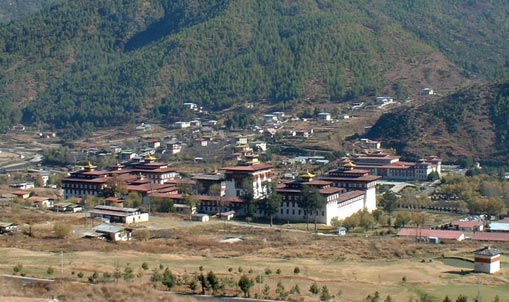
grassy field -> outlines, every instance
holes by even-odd
[[[0,274],[11,274],[18,263],[26,276],[56,278],[57,282],[51,285],[26,287],[16,292],[16,284],[10,283],[0,288],[0,296],[48,297],[56,296],[65,301],[139,301],[166,301],[170,299],[160,284],[154,287],[150,280],[154,269],[167,267],[183,280],[190,280],[199,274],[201,266],[204,273],[212,271],[221,278],[229,280],[230,286],[224,291],[229,295],[241,295],[235,284],[242,274],[247,274],[251,279],[263,274],[263,284],[259,288],[257,283],[251,291],[253,295],[266,285],[270,286],[270,297],[277,298],[275,290],[279,281],[287,291],[298,285],[301,294],[291,294],[285,298],[292,301],[319,301],[318,297],[310,294],[308,290],[315,281],[321,289],[325,284],[336,301],[360,301],[378,291],[383,299],[389,294],[393,301],[405,302],[425,294],[440,301],[447,295],[455,300],[459,294],[467,295],[472,301],[480,289],[484,301],[492,301],[496,295],[503,297],[509,296],[509,259],[505,254],[502,258],[502,271],[494,275],[467,273],[468,268],[441,260],[441,255],[474,258],[471,252],[483,246],[476,243],[467,242],[433,245],[418,243],[411,239],[403,239],[392,236],[380,236],[356,234],[343,237],[313,235],[299,230],[290,229],[287,225],[273,228],[266,228],[228,223],[226,229],[222,223],[191,223],[183,221],[181,217],[158,217],[155,222],[136,227],[150,231],[150,239],[146,241],[139,240],[117,243],[76,238],[58,239],[53,237],[51,225],[61,221],[83,228],[83,218],[47,214],[33,217],[32,225],[33,237],[21,235],[0,237]],[[107,282],[102,282],[104,273],[112,275],[116,269],[123,272],[127,266],[132,268],[134,277],[131,281],[120,280],[116,284],[111,277]],[[175,291],[190,292],[187,283],[176,286]],[[229,237],[242,239],[234,243],[222,243],[221,240]],[[87,281],[95,271],[99,277],[92,285]],[[121,288],[120,294],[111,296],[116,287]],[[500,250],[506,251],[509,245],[499,245]],[[143,262],[149,266],[147,270],[141,269]],[[297,274],[293,273],[296,266],[301,271]],[[47,274],[51,266],[53,273]],[[138,297],[142,292],[146,298]]]

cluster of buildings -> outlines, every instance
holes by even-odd
[[[222,173],[198,174],[187,180],[181,179],[176,170],[168,167],[166,163],[157,162],[153,156],[148,156],[141,160],[130,163],[125,166],[116,166],[104,171],[97,171],[95,166],[89,163],[81,170],[71,172],[69,176],[61,180],[65,198],[75,197],[80,198],[88,196],[102,196],[104,191],[121,181],[126,185],[127,193],[136,192],[141,195],[145,204],[149,204],[156,199],[171,202],[176,211],[192,213],[197,212],[231,217],[232,213],[243,214],[245,193],[249,190],[257,207],[258,214],[263,215],[262,200],[268,196],[273,178],[273,165],[259,162],[256,156],[247,156],[235,166],[222,167]],[[299,178],[282,182],[277,185],[277,191],[282,197],[283,201],[276,217],[283,220],[294,221],[302,221],[311,215],[299,207],[299,202],[302,197],[303,188],[307,186],[317,189],[326,202],[324,207],[312,214],[318,223],[330,224],[333,218],[343,219],[362,209],[373,211],[376,207],[376,181],[381,177],[370,175],[368,170],[356,168],[355,164],[347,162],[342,166],[317,177],[310,173],[303,174]],[[104,199],[110,207],[92,210],[91,214],[105,218],[106,212],[121,206],[124,195]],[[198,206],[195,208],[187,202],[191,193]],[[192,193],[183,190],[183,185],[192,188]],[[131,222],[125,219],[124,223]]]

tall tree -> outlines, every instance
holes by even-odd
[[[256,214],[256,207],[254,198],[253,179],[252,177],[247,177],[249,178],[245,178],[242,182],[242,186],[241,199],[243,200],[244,204],[243,209],[244,207],[244,212],[246,217],[250,217],[251,218],[255,216]]]
[[[304,213],[306,217],[307,227],[308,232],[309,230],[309,220],[311,214],[314,218],[315,232],[317,232],[317,220],[320,210],[326,205],[326,201],[324,197],[320,193],[318,189],[307,185],[303,185],[301,190],[302,194],[301,198],[298,203],[300,208],[304,210]]]
[[[246,275],[244,273],[239,280],[238,283],[239,288],[240,288],[243,293],[245,298],[251,297],[250,296],[250,291],[251,289],[254,285],[254,281]]]
[[[275,214],[277,214],[282,202],[282,196],[276,192],[276,184],[271,184],[270,189],[269,195],[266,199],[265,208],[264,207],[265,214],[269,216],[270,218],[270,225],[272,228],[273,224],[273,218]]]

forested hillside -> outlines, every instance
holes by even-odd
[[[400,152],[408,156],[417,158],[427,155],[439,155],[445,159],[472,158],[488,162],[508,159],[509,143],[509,82],[479,85],[458,92],[438,101],[430,102],[417,108],[405,107],[391,113],[383,115],[368,133],[369,137],[383,140],[386,145],[394,147]]]
[[[0,108],[0,129],[5,129],[16,122],[72,128],[77,135],[101,126],[118,125],[149,117],[167,121],[182,102],[197,102],[212,110],[226,108],[233,104],[246,101],[297,102],[304,99],[349,100],[365,95],[391,92],[400,97],[426,86],[450,89],[465,84],[464,76],[474,77],[469,71],[475,69],[475,78],[496,77],[495,66],[501,66],[496,54],[508,52],[507,40],[492,46],[493,41],[505,39],[504,32],[493,30],[507,25],[490,23],[489,16],[501,16],[509,10],[502,1],[472,1],[472,6],[460,5],[460,1],[428,1],[426,5],[414,5],[412,1],[325,1],[175,0],[74,0],[58,2],[50,8],[2,27],[0,31],[0,97],[5,105]],[[475,52],[495,53],[480,69],[472,65],[479,63],[478,58],[460,55],[469,47]],[[479,25],[479,30],[469,32],[470,39],[483,47],[454,37],[463,33],[462,24]],[[421,28],[407,20],[419,14],[421,8],[432,19]],[[478,22],[478,5],[483,5],[487,17]],[[460,12],[447,13],[450,6],[459,6]],[[453,24],[459,32],[448,36]],[[431,17],[440,11],[438,20]]]
[[[2,0],[0,3],[0,24],[5,23],[9,21],[14,20],[22,16],[26,16],[36,12],[43,8],[45,6],[57,0]]]

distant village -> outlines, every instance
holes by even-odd
[[[58,183],[49,183],[55,172],[34,167],[2,168],[2,173],[9,181],[9,188],[1,192],[0,205],[8,206],[15,202],[31,207],[50,210],[63,214],[87,211],[88,215],[105,223],[83,236],[105,236],[112,240],[130,240],[125,225],[146,222],[154,212],[165,211],[189,215],[190,219],[205,222],[212,218],[228,220],[253,216],[290,223],[311,221],[330,226],[360,211],[372,212],[377,209],[378,187],[388,187],[397,194],[404,186],[422,183],[431,184],[442,176],[442,160],[434,155],[415,162],[402,161],[401,157],[383,148],[383,142],[360,138],[353,143],[357,151],[335,159],[322,155],[301,155],[271,158],[267,154],[271,147],[278,144],[277,137],[288,139],[297,138],[304,140],[313,138],[315,132],[312,125],[330,124],[346,119],[354,118],[355,112],[367,107],[364,103],[354,103],[343,111],[333,114],[326,112],[316,112],[313,123],[306,124],[306,119],[287,115],[283,112],[274,112],[258,117],[259,124],[249,126],[249,129],[228,129],[217,120],[199,118],[175,121],[171,126],[172,134],[162,137],[150,135],[153,125],[143,122],[133,130],[144,138],[137,145],[123,146],[119,144],[81,146],[81,161],[67,167]],[[397,233],[401,236],[411,236],[434,242],[452,240],[509,241],[509,220],[492,221],[487,225],[481,216],[463,221],[452,221],[448,227],[436,226],[432,229],[415,229],[403,228]],[[213,157],[217,168],[194,172],[174,166],[167,158],[185,154],[195,167],[205,166]],[[305,206],[310,190],[318,193],[323,202],[313,207]],[[396,102],[390,97],[376,97],[373,106],[382,108]],[[99,168],[95,161],[105,156],[114,157],[114,164]],[[57,132],[36,132],[36,137],[46,140],[57,139]],[[200,114],[207,111],[193,103],[184,103],[186,110]],[[13,222],[0,222],[0,232],[11,232],[16,228]],[[275,209],[269,209],[268,201],[274,193],[281,198]],[[23,173],[22,182],[9,179],[12,173]],[[28,131],[23,125],[16,125],[12,131],[19,132]],[[433,95],[433,90],[426,88],[420,94]],[[35,187],[46,187],[45,195]],[[441,211],[458,211],[443,206]],[[230,163],[218,167],[216,163]],[[341,228],[343,234],[348,230]]]

